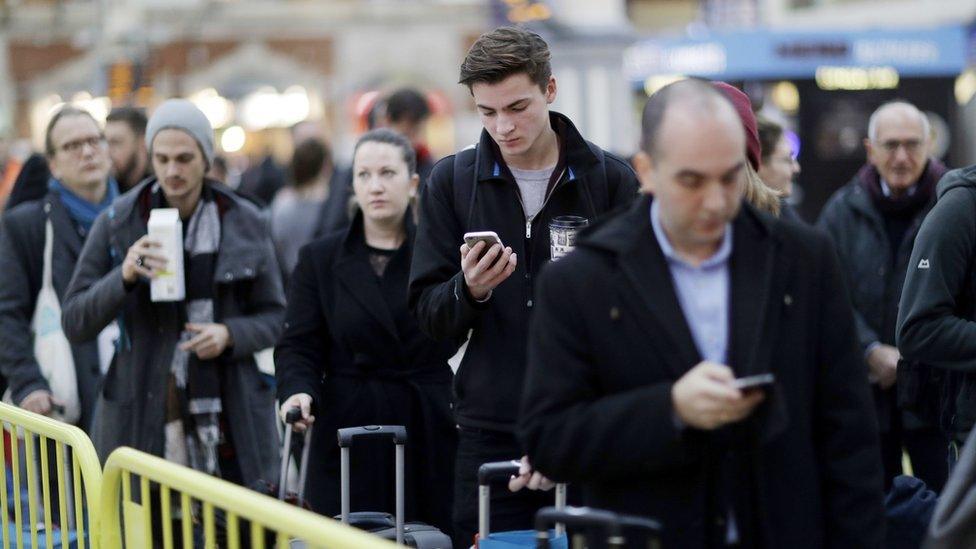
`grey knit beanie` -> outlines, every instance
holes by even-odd
[[[208,119],[192,102],[184,99],[169,99],[157,107],[148,121],[145,137],[147,149],[152,153],[152,143],[158,132],[164,129],[177,129],[185,132],[195,139],[200,147],[208,167],[212,166],[214,155],[214,131]]]

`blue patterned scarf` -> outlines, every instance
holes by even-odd
[[[104,209],[108,207],[119,194],[117,182],[113,179],[109,178],[105,195],[100,203],[94,204],[77,195],[58,180],[52,177],[48,183],[49,190],[58,191],[62,203],[67,210],[71,218],[83,229],[85,234],[89,233],[96,218]]]

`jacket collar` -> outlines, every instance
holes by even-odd
[[[363,214],[358,210],[347,231],[333,269],[336,277],[354,299],[395,339],[399,342],[399,336],[392,313],[381,292],[379,279],[370,265],[363,227]],[[387,269],[409,268],[410,247],[415,233],[415,226],[412,219],[412,213],[408,210],[405,220],[407,236],[400,248],[391,259]]]
[[[559,134],[565,154],[565,162],[569,175],[569,179],[574,179],[578,172],[586,171],[599,164],[599,160],[589,145],[569,118],[561,113],[550,111],[550,124]],[[507,179],[508,170],[499,152],[496,144],[487,131],[482,129],[477,151],[476,170],[479,180],[500,179]]]
[[[874,203],[870,193],[865,190],[865,180],[880,181],[876,168],[869,164],[865,164],[849,183],[850,189],[846,196],[846,201],[851,208],[867,218],[874,224],[876,229],[884,233],[884,218],[878,208]],[[931,197],[916,216],[916,224],[920,223],[936,201],[936,184],[945,174],[947,169],[941,162],[934,158],[929,160],[917,185],[931,185]]]
[[[627,212],[587,231],[581,237],[580,246],[609,252],[625,278],[624,301],[642,321],[650,336],[657,339],[663,333],[672,352],[663,353],[669,360],[668,368],[676,378],[702,360],[676,294],[669,267],[650,226],[649,213],[652,197],[644,196]],[[748,204],[744,204],[733,222],[733,244],[730,262],[730,297],[729,363],[740,376],[764,370],[769,363],[774,326],[768,321],[789,297],[775,298],[785,292],[786,275],[773,276],[784,269],[779,259],[780,240],[771,229],[774,219],[757,211]]]
[[[60,199],[60,194],[56,191],[49,191],[45,196],[43,200],[43,208],[48,217],[51,221],[56,239],[68,243],[70,249],[78,255],[84,243],[84,239]]]

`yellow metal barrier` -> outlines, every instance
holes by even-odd
[[[166,549],[174,548],[174,518],[192,517],[192,520],[179,520],[182,548],[202,546],[208,549],[219,547],[265,549],[267,533],[276,539],[271,543],[278,549],[298,546],[334,549],[394,549],[395,544],[342,524],[332,519],[298,508],[262,494],[130,448],[119,448],[109,456],[104,472],[100,521],[102,549],[151,548],[154,542]],[[250,521],[250,528],[242,535],[242,521]]]
[[[0,444],[0,461],[6,466],[0,495],[0,515],[2,547],[22,548],[28,540],[31,548],[53,547],[58,540],[61,547],[68,547],[70,536],[76,533],[78,549],[99,549],[97,520],[102,477],[99,461],[91,441],[81,429],[7,404],[0,403],[0,424],[11,445]],[[27,486],[27,517],[24,516],[22,483],[25,477]],[[59,534],[54,528],[52,509],[59,519]],[[11,531],[13,525],[15,531],[10,540],[5,539]],[[10,519],[11,506],[14,514],[12,525]],[[16,501],[9,501],[12,494]],[[50,454],[53,447],[53,462]]]

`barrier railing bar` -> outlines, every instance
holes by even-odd
[[[5,473],[3,477],[2,491],[0,491],[0,505],[3,509],[1,522],[2,524],[4,539],[9,533],[9,518],[8,514],[9,504],[7,496],[7,485],[6,464],[7,460],[5,444],[2,442],[3,435],[6,431],[5,423],[0,422],[0,463],[2,463],[5,469]]]
[[[71,452],[70,463],[71,461],[71,477],[70,481],[73,493],[71,500],[74,506],[74,525],[78,538],[79,549],[85,549],[88,537],[85,533],[90,533],[92,539],[91,546],[95,548],[99,547],[97,539],[95,539],[97,535],[96,529],[90,521],[86,525],[85,511],[86,507],[83,501],[83,494],[88,494],[90,499],[91,494],[83,488],[83,478],[79,458],[77,452]],[[95,512],[96,505],[91,504],[87,507],[92,510],[88,512],[90,517]],[[87,490],[92,490],[90,485]]]
[[[114,536],[111,527],[118,517],[109,522],[109,514],[119,515],[113,503],[118,501],[117,487],[122,470],[148,477],[152,482],[169,485],[173,489],[202,502],[212,508],[231,510],[241,519],[259,522],[273,520],[273,530],[286,538],[301,538],[317,544],[325,544],[333,548],[357,548],[366,547],[389,548],[395,547],[392,543],[315,514],[311,512],[279,501],[248,489],[129,448],[118,448],[108,459],[102,481],[109,491],[102,501],[101,520],[106,527],[102,532],[107,536]],[[189,526],[191,516],[184,505],[184,527]],[[107,544],[106,549],[113,549],[114,545]]]
[[[37,507],[36,465],[34,450],[35,439],[34,433],[24,428],[24,447],[26,459],[24,465],[27,471],[28,509],[31,547],[38,547],[38,526]]]
[[[183,547],[193,547],[192,532],[192,519],[193,511],[191,505],[190,497],[188,494],[181,492],[181,520],[183,543]]]
[[[161,497],[160,499],[162,523],[161,527],[163,535],[163,545],[164,549],[173,549],[172,513],[171,504],[171,494],[168,486],[162,485],[160,492]]]
[[[55,440],[55,462],[57,466],[57,471],[56,475],[58,491],[58,503],[59,515],[61,522],[61,528],[60,532],[61,538],[61,547],[68,547],[69,543],[70,523],[71,519],[67,511],[66,490],[64,475],[64,443]]]
[[[20,478],[20,452],[18,435],[16,426],[11,424],[10,436],[12,460],[11,459],[14,488],[12,495],[15,501],[15,536],[18,547],[23,547],[23,528],[22,505]]]
[[[51,516],[50,481],[48,453],[48,438],[42,435],[39,435],[41,471],[42,491],[46,546],[47,549],[53,549],[54,538]]]

